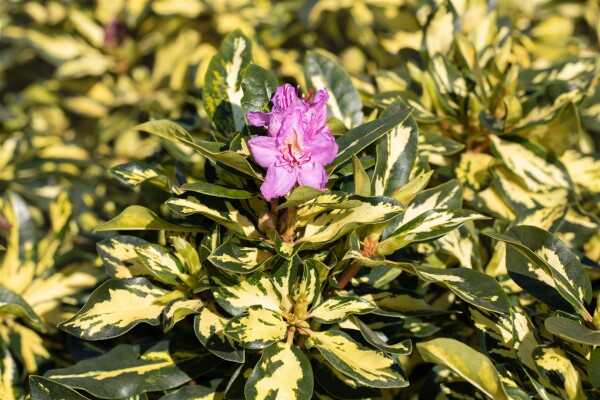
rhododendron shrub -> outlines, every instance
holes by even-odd
[[[112,79],[95,84],[81,82],[95,99],[116,96],[114,111],[145,122],[135,126],[110,119],[115,141],[134,137],[134,155],[105,162],[123,187],[101,187],[94,193],[130,190],[131,196],[106,196],[104,220],[93,235],[80,227],[92,200],[74,186],[72,202],[63,194],[50,204],[50,218],[42,218],[32,201],[49,192],[47,185],[14,185],[0,203],[0,234],[5,236],[0,282],[0,397],[43,399],[179,399],[212,398],[239,399],[518,398],[573,399],[594,398],[600,386],[598,279],[598,159],[594,145],[597,73],[594,58],[565,58],[564,49],[553,48],[552,57],[542,59],[536,46],[553,47],[542,21],[533,18],[523,31],[524,8],[515,27],[487,2],[475,0],[464,2],[409,2],[401,8],[380,4],[309,4],[294,10],[303,30],[320,25],[320,33],[279,40],[279,30],[264,28],[252,39],[238,31],[228,34],[218,50],[199,44],[207,37],[188,26],[173,44],[151,29],[157,16],[217,12],[220,8],[182,8],[169,1],[153,3],[141,11],[128,7],[118,19],[106,17],[105,42],[96,30],[86,30],[87,14],[80,11],[68,16],[70,28],[87,32],[90,43],[102,42],[119,59],[105,68],[115,68],[114,91],[104,90]],[[19,133],[2,147],[2,183],[12,175],[26,183],[31,171],[28,146],[51,143],[48,139],[19,143]],[[66,147],[44,147],[42,170],[75,173],[61,157]],[[58,71],[47,87],[77,87],[71,75],[89,61],[83,56]],[[341,57],[322,51],[264,51],[265,43],[277,47],[302,42],[302,46],[323,45]],[[91,103],[74,96],[64,105],[82,116]],[[326,43],[328,39],[339,21],[352,39]],[[156,70],[131,67],[130,49]],[[150,96],[152,89],[164,85],[183,96]],[[401,20],[419,31],[390,33]],[[24,30],[37,47],[44,47],[43,37]],[[24,98],[55,99],[31,89]],[[353,66],[352,57],[364,52],[370,60]],[[149,34],[133,51],[132,36]],[[46,18],[31,5],[27,8],[36,21]],[[218,16],[219,34],[231,14]],[[94,174],[81,164],[81,180]],[[571,51],[584,43],[569,39]],[[8,29],[9,36],[20,36],[21,29]],[[15,148],[24,159],[9,159]],[[95,249],[100,260],[95,264],[89,253]],[[39,241],[32,231],[48,231]],[[35,109],[35,126],[44,128]]]

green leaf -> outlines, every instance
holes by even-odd
[[[503,388],[500,378],[492,362],[482,354],[476,351],[467,345],[453,339],[447,338],[439,338],[426,342],[417,343],[417,348],[425,361],[442,365],[454,372],[472,384],[492,399],[509,399]]]
[[[215,163],[219,162],[225,165],[256,179],[263,180],[262,176],[254,170],[244,156],[234,151],[228,150],[220,151],[224,145],[220,143],[195,140],[187,131],[177,124],[168,120],[157,120],[144,123],[134,127],[135,130],[144,131],[163,138],[169,141],[182,144],[193,149],[211,161]]]
[[[325,332],[313,332],[305,344],[309,347],[316,347],[330,364],[343,373],[368,386],[382,388],[395,388],[408,386],[408,380],[396,356],[392,354],[387,354],[362,346],[345,333],[337,330],[332,329]]]
[[[183,387],[160,398],[160,400],[212,400],[223,399],[225,395],[225,385],[223,380],[216,379],[209,382],[210,387],[197,383],[192,386],[188,385]]]
[[[119,336],[127,332],[136,325],[143,322],[153,325],[159,325],[164,306],[155,301],[169,292],[164,289],[160,288],[144,277],[123,279],[112,279],[105,282],[94,291],[82,309],[70,319],[59,324],[59,328],[77,337],[87,340],[101,340]]]
[[[402,110],[401,112],[395,113],[387,117],[378,119],[361,125],[352,129],[344,134],[336,140],[339,150],[336,158],[325,168],[330,172],[343,163],[358,153],[366,147],[404,122],[410,115],[410,110]]]
[[[590,358],[588,364],[588,375],[593,386],[596,389],[600,388],[600,347],[596,347],[591,353]]]
[[[207,352],[203,351],[192,338],[172,336],[154,343],[136,344],[120,344],[104,354],[96,357],[85,359],[70,367],[51,370],[46,373],[46,377],[65,385],[78,389],[82,389],[97,397],[109,399],[120,399],[148,392],[168,390],[179,386],[210,371],[219,365],[219,359]]]
[[[252,193],[245,190],[237,189],[232,189],[217,185],[209,183],[203,182],[194,182],[192,183],[187,183],[181,186],[181,191],[190,191],[210,196],[222,198],[235,199],[248,199],[252,197]]]
[[[561,303],[557,303],[552,292],[557,291],[576,310],[587,320],[591,322],[591,317],[584,304],[591,302],[592,290],[590,280],[576,257],[566,245],[552,234],[542,229],[532,226],[518,226],[510,229],[505,235],[494,233],[486,234],[493,238],[507,243],[507,268],[510,276],[518,285],[529,291],[532,295],[549,304],[557,305],[561,309],[565,308]]]
[[[89,398],[82,395],[70,388],[46,378],[39,376],[30,376],[29,381],[31,400],[89,400]]]
[[[221,358],[232,362],[243,363],[245,360],[245,352],[243,348],[231,338],[225,335],[224,329],[229,320],[219,311],[214,303],[208,303],[194,319],[194,330],[197,337],[202,344],[211,352]]]
[[[46,330],[44,323],[41,319],[26,301],[22,297],[10,290],[0,285],[0,316],[4,314],[10,314],[20,318],[28,325],[40,332],[45,332]]]
[[[193,227],[188,227],[174,224],[164,220],[157,216],[153,211],[141,206],[134,205],[126,208],[118,216],[96,228],[94,232],[98,232],[116,230],[167,230],[183,232],[206,232],[205,228]]]
[[[318,305],[310,311],[310,316],[319,322],[329,324],[341,322],[353,314],[362,314],[369,313],[375,310],[377,308],[368,301],[362,298],[347,296],[334,296],[336,297],[331,297]]]
[[[372,181],[372,193],[377,196],[391,196],[396,189],[407,183],[409,177],[417,156],[418,132],[418,128],[416,123],[413,118],[409,116],[404,122],[393,129],[378,141],[376,150],[377,154],[377,158]],[[401,112],[403,107],[400,102],[392,104],[382,115],[382,118]]]
[[[327,397],[319,396],[320,399],[333,399],[343,397],[345,399],[361,399],[382,398],[382,392],[380,389],[367,386],[358,383],[353,379],[345,375],[330,364],[319,354],[314,354],[311,359],[314,378],[319,387],[325,390],[332,397]]]
[[[345,70],[334,60],[324,55],[309,51],[305,58],[305,72],[306,82],[311,85],[317,90],[326,88],[330,96],[327,104],[328,116],[337,118],[349,129],[360,125],[363,119],[362,104],[359,94]]]
[[[0,385],[0,395],[2,399],[13,400],[20,399],[23,391],[20,382],[21,381],[19,367],[16,361],[4,341],[0,341],[0,378],[2,383]]]
[[[352,319],[359,328],[361,333],[367,342],[382,351],[389,353],[401,355],[409,355],[412,351],[412,343],[410,339],[406,339],[396,344],[389,344],[381,338],[381,334],[371,329],[368,325],[354,316]]]
[[[246,399],[290,399],[307,400],[312,398],[314,385],[312,369],[309,360],[299,348],[292,344],[285,344],[280,342],[273,344],[264,350],[262,356],[252,372],[246,383],[244,392]]]
[[[250,64],[244,72],[241,84],[243,92],[243,96],[240,103],[245,116],[250,112],[260,111],[261,112],[270,112],[269,103],[277,87],[277,80],[272,72],[265,69],[255,64]]]
[[[250,64],[252,58],[251,51],[252,45],[250,39],[243,35],[240,30],[235,30],[226,36],[221,45],[218,52],[211,60],[205,76],[203,91],[203,97],[204,107],[209,118],[219,133],[229,137],[235,132],[241,131],[245,124],[245,117],[241,105],[241,100],[244,94],[241,87],[242,79],[245,70]]]
[[[544,325],[549,332],[564,339],[578,343],[586,344],[594,346],[600,346],[600,331],[592,330],[572,319],[557,316],[553,316],[548,318],[544,321]]]
[[[286,208],[298,206],[306,203],[312,200],[325,193],[324,191],[315,188],[310,186],[299,186],[294,188],[286,198],[286,202],[280,205],[275,209],[279,211]]]
[[[241,247],[230,238],[227,238],[224,243],[219,246],[208,258],[209,261],[219,268],[232,272],[245,274],[253,272],[262,266],[273,255],[266,251],[253,247]]]
[[[129,278],[144,275],[151,275],[144,265],[135,250],[137,247],[149,243],[138,237],[126,235],[119,235],[111,238],[100,241],[96,246],[97,252],[103,262],[106,272],[113,278]]]
[[[255,305],[259,305],[269,310],[276,311],[280,311],[281,295],[277,290],[270,278],[265,274],[261,272],[256,272],[234,285],[224,286],[220,286],[214,289],[213,293],[217,301],[226,311],[235,316],[244,312],[247,308]]]
[[[265,309],[260,306],[250,306],[245,313],[231,319],[224,329],[225,334],[240,343],[243,347],[251,349],[261,349],[285,338],[287,331],[287,325],[279,314],[271,310]]]
[[[224,226],[231,231],[242,238],[251,239],[257,239],[262,236],[252,221],[240,210],[236,208],[235,203],[224,200],[219,200],[200,195],[185,194],[169,199],[166,203],[171,210],[179,215],[186,216],[194,214],[201,214]]]
[[[178,258],[168,249],[160,245],[148,243],[135,248],[135,251],[148,270],[159,280],[164,283],[177,286],[182,285],[187,281],[188,277],[184,272],[183,266]]]

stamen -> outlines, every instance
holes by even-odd
[[[313,95],[313,88],[310,88],[308,98],[307,97],[306,102],[310,101]]]

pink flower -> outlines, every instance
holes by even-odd
[[[318,90],[313,102],[309,103],[310,98],[299,98],[296,89],[288,83],[277,88],[273,100],[273,107],[270,113],[250,112],[247,116],[251,125],[268,127],[268,136],[262,136],[250,139],[247,143],[256,162],[267,170],[265,181],[261,187],[261,192],[267,200],[287,194],[297,184],[311,186],[323,190],[328,179],[324,166],[332,162],[338,152],[338,147],[326,123],[327,110],[326,105],[329,95],[325,89]]]

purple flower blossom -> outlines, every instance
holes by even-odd
[[[307,99],[299,98],[296,89],[289,84],[284,84],[276,89],[273,99],[273,107],[270,113],[250,112],[247,116],[251,125],[268,127],[268,136],[262,136],[250,139],[247,143],[256,162],[267,170],[265,181],[261,187],[261,192],[267,200],[287,194],[296,183],[324,190],[328,178],[324,166],[332,162],[338,152],[338,147],[326,123],[326,103],[329,97],[326,89],[318,90],[312,103],[309,103],[312,93]]]

